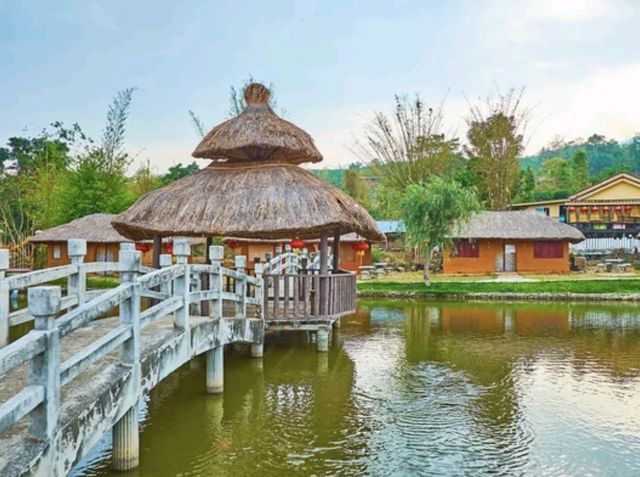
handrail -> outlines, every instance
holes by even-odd
[[[78,272],[78,266],[74,264],[65,265],[41,270],[38,270],[18,275],[14,275],[5,279],[7,284],[10,289],[20,289],[53,281],[58,279],[67,277]]]

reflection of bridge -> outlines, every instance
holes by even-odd
[[[129,244],[122,244],[119,263],[82,263],[87,243],[71,239],[69,246],[70,265],[4,278],[6,254],[0,254],[0,346],[7,343],[9,326],[34,321],[34,329],[0,350],[0,475],[12,475],[28,472],[37,475],[57,475],[65,473],[89,451],[106,431],[113,428],[113,464],[116,469],[130,469],[138,465],[138,426],[137,405],[140,398],[161,380],[193,357],[207,353],[206,389],[214,395],[223,391],[223,346],[235,342],[251,343],[251,356],[262,357],[265,327],[275,326],[316,331],[319,352],[327,350],[330,327],[340,316],[355,309],[355,278],[349,274],[330,274],[299,267],[291,256],[285,259],[287,267],[277,267],[279,258],[265,267],[256,263],[257,277],[245,273],[245,257],[236,257],[236,271],[221,266],[223,247],[210,247],[210,265],[189,264],[190,247],[187,240],[176,240],[174,244],[175,265],[169,255],[162,256],[163,268],[156,270],[140,267],[140,254]],[[86,274],[119,272],[121,285],[103,292],[86,291]],[[27,288],[29,309],[9,312],[9,290]],[[34,286],[67,279],[67,293],[62,297],[60,286]],[[119,317],[105,319],[117,308]],[[150,306],[142,307],[143,298]]]

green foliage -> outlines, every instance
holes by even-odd
[[[369,197],[368,185],[361,172],[362,166],[359,164],[352,164],[344,171],[342,189],[350,196],[367,209]]]
[[[188,175],[196,172],[200,170],[198,165],[195,161],[183,167],[182,163],[178,163],[177,165],[170,167],[167,173],[162,176],[161,181],[161,185],[166,185]]]
[[[412,184],[408,186],[400,202],[400,206],[407,233],[407,242],[422,249],[426,258],[425,269],[425,283],[429,281],[428,271],[432,247],[446,245],[451,243],[452,230],[456,222],[468,220],[473,212],[480,208],[475,189],[464,187],[454,181],[449,181],[435,175],[426,184]]]

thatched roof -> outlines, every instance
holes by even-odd
[[[199,236],[229,236],[245,238],[258,238],[285,239],[297,236],[304,238],[317,238],[323,230],[332,234],[338,228],[341,234],[355,232],[372,241],[384,241],[384,236],[366,210],[345,193],[308,171],[294,165],[284,164],[263,165],[258,163],[229,165],[213,163],[208,167],[164,187],[151,192],[141,198],[127,211],[115,218],[113,225],[119,232],[135,240],[148,239],[154,235]]]
[[[574,243],[583,241],[585,237],[578,229],[550,218],[542,213],[528,211],[504,211],[500,212],[481,212],[473,215],[471,219],[466,223],[454,228],[453,238],[468,239],[494,239],[517,240],[567,240]]]
[[[193,152],[193,156],[199,158],[224,159],[230,162],[242,162],[253,161],[298,164],[306,162],[318,162],[322,160],[322,156],[316,148],[310,135],[293,124],[277,116],[268,104],[270,92],[264,85],[253,83],[245,88],[244,94],[247,105],[246,109],[238,116],[222,123],[211,130],[204,138]]]
[[[114,214],[96,213],[77,219],[65,224],[41,231],[37,231],[29,240],[34,243],[60,242],[64,242],[70,239],[84,239],[88,242],[95,243],[115,243],[130,242],[131,240],[119,234],[113,227],[110,222],[117,216]]]

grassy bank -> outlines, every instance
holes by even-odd
[[[457,282],[451,281],[447,282],[441,281],[432,283],[429,287],[420,282],[369,281],[359,282],[357,286],[358,292],[367,296],[381,296],[394,294],[412,296],[424,296],[480,294],[489,293],[542,294],[640,294],[640,280],[634,279],[609,279],[607,280],[562,280],[527,282],[471,282],[463,281]]]

